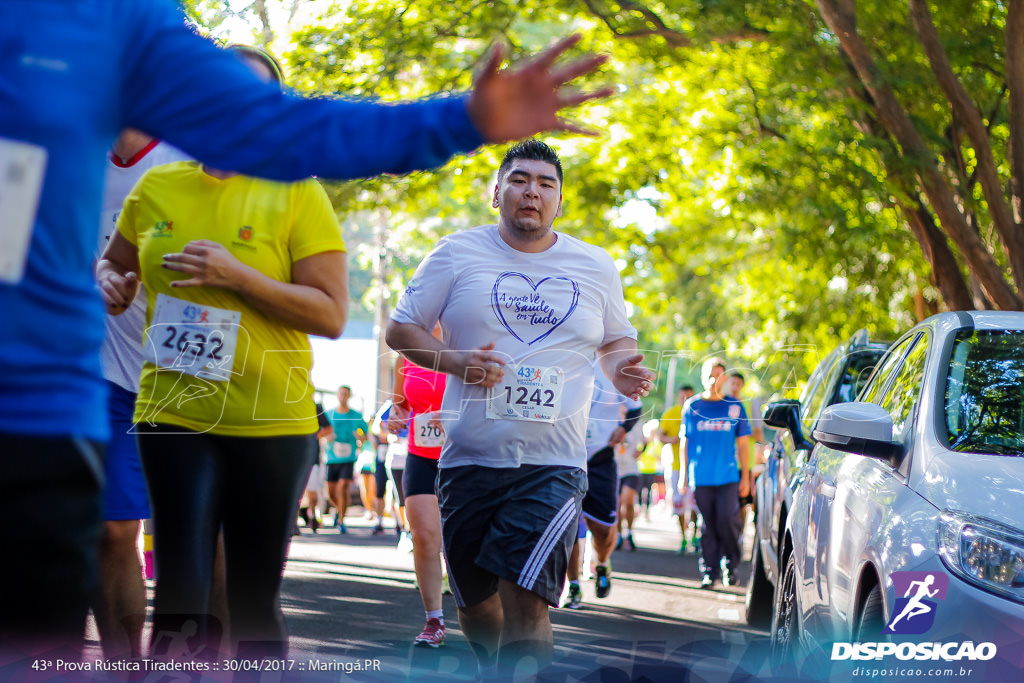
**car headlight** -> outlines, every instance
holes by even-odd
[[[1024,603],[1024,532],[987,519],[948,511],[942,514],[939,527],[939,546],[941,555],[946,565],[958,576],[984,589]]]

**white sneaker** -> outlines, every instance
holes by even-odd
[[[409,532],[403,532],[400,536],[397,546],[397,550],[401,552],[413,552],[413,543],[411,535]]]

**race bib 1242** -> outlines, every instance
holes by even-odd
[[[563,382],[563,373],[561,368],[507,365],[501,382],[489,389],[485,415],[492,419],[506,419],[552,423],[559,415],[561,406]]]

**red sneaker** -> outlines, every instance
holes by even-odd
[[[444,644],[446,629],[439,619],[432,618],[428,620],[424,629],[415,639],[414,644],[421,647],[431,647],[436,648]]]

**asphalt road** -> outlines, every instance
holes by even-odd
[[[656,509],[649,520],[638,519],[634,529],[637,551],[619,550],[612,557],[612,592],[606,599],[596,599],[592,580],[584,584],[584,604],[580,610],[556,609],[551,612],[555,641],[554,664],[543,673],[542,681],[626,682],[770,680],[766,654],[767,633],[748,628],[743,620],[743,588],[700,589],[696,554],[679,554],[679,529],[664,509]],[[282,590],[282,605],[291,635],[289,661],[257,664],[265,670],[235,677],[262,682],[408,681],[422,683],[477,680],[477,665],[458,627],[455,604],[450,594],[443,598],[448,633],[445,645],[435,650],[411,645],[425,620],[416,585],[411,554],[397,550],[394,532],[376,536],[354,507],[346,521],[350,532],[342,535],[332,528],[315,535],[306,530],[293,539]],[[197,679],[182,672],[152,672],[134,677],[147,683]],[[103,662],[94,627],[90,624],[86,658],[95,663]],[[221,671],[201,675],[201,680],[232,681],[232,673]],[[94,681],[124,677],[93,672]],[[745,581],[747,563],[740,570]]]
[[[660,509],[653,511],[651,521],[639,519],[634,528],[637,551],[619,550],[612,557],[612,592],[606,599],[596,599],[592,580],[584,585],[584,604],[580,610],[556,609],[551,612],[555,635],[554,666],[545,673],[545,680],[656,681],[723,681],[761,670],[767,634],[748,628],[743,620],[743,589],[739,588],[700,590],[696,555],[679,555],[679,532],[674,520]],[[377,536],[350,515],[347,535],[328,530],[316,535],[306,533],[294,539],[286,572],[282,600],[291,633],[291,658],[307,670],[296,680],[338,681],[338,672],[312,672],[313,662],[359,663],[379,662],[380,671],[356,671],[341,677],[347,680],[475,681],[478,668],[458,628],[454,599],[445,595],[444,604],[448,634],[445,647],[435,650],[413,647],[412,642],[425,620],[415,583],[411,554],[397,551],[393,534]]]

